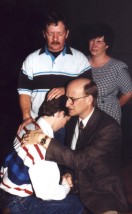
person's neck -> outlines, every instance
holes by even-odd
[[[53,116],[43,116],[43,119],[50,125],[54,132],[53,126],[54,125],[53,121],[54,123]]]
[[[51,54],[56,58],[64,49],[64,48],[58,51],[53,51],[48,49],[49,53]]]
[[[90,59],[90,63],[92,67],[100,67],[104,65],[109,61],[110,57],[108,56],[109,55],[103,54],[99,56],[91,56]]]
[[[90,106],[87,110],[88,111],[83,112],[83,114],[80,114],[79,117],[82,121],[83,120],[89,116],[90,115],[91,115],[94,110],[95,107],[94,106]]]
[[[50,53],[51,54],[56,58],[63,50],[55,52],[49,51]]]

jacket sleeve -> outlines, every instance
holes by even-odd
[[[99,128],[93,136],[89,139],[87,141],[82,148],[78,151],[74,150],[75,151],[72,150],[68,147],[62,145],[54,139],[52,139],[50,144],[46,152],[46,158],[47,160],[51,160],[64,165],[74,170],[84,170],[88,167],[93,167],[93,170],[96,170],[96,167],[99,168],[99,166],[102,166],[107,163],[107,165],[111,166],[111,162],[117,162],[114,164],[118,164],[119,157],[121,153],[121,131],[119,127],[118,127],[116,123],[112,124],[112,123],[105,126]]]

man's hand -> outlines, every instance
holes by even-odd
[[[23,146],[30,144],[39,144],[41,140],[45,135],[44,132],[43,134],[41,129],[36,129],[38,130],[31,130],[29,133],[25,134],[24,135],[22,139]]]
[[[65,94],[65,88],[63,87],[59,88],[53,88],[48,94],[47,98],[48,100],[52,100],[54,98],[58,98],[63,95]]]
[[[66,174],[62,176],[62,184],[66,182],[67,184],[68,182],[68,184],[72,189],[73,185],[72,178],[71,174],[67,173]]]
[[[23,127],[33,121],[33,119],[32,119],[30,114],[31,110],[31,96],[24,94],[20,94],[19,97],[19,101],[22,114],[23,120],[22,124],[19,126],[18,131],[19,132],[21,131]]]
[[[20,123],[20,125],[17,132],[18,133],[22,130],[24,126],[29,125],[27,124],[31,123],[34,119],[30,117],[24,120],[23,121],[21,125]]]

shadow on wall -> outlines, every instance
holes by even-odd
[[[0,133],[0,166],[7,153],[12,150],[13,141],[17,131],[17,129],[22,120],[20,109],[18,101],[18,96],[16,91],[9,91],[11,90],[4,92],[1,96],[1,114]]]
[[[132,162],[132,104],[130,103],[131,104],[126,104],[126,105],[122,107],[122,122],[123,138],[123,162],[125,165],[129,162]]]
[[[73,47],[81,51],[86,55],[88,55],[88,34],[90,26],[86,25],[82,25],[80,26],[79,26],[75,29],[74,30],[71,34],[72,34],[71,37],[71,43]]]

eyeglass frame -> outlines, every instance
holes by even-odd
[[[75,102],[75,101],[89,96],[90,95],[85,95],[85,96],[77,98],[69,97],[66,96],[66,100],[67,102],[70,98],[70,100],[73,106]]]

